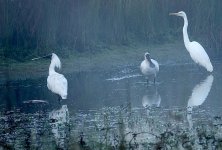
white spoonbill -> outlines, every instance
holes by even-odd
[[[170,15],[174,15],[178,16],[183,17],[184,21],[183,32],[183,37],[185,46],[190,55],[194,62],[202,66],[207,69],[207,71],[211,72],[213,71],[213,67],[210,60],[208,55],[204,49],[198,42],[194,41],[191,42],[189,39],[187,31],[188,24],[188,20],[185,12],[181,11],[177,13],[170,13]]]
[[[155,83],[156,78],[158,71],[159,73],[159,65],[157,61],[153,59],[150,58],[150,55],[147,51],[144,56],[144,60],[142,62],[140,66],[140,69],[142,73],[146,78],[147,80],[147,84],[148,82],[148,78],[151,76],[155,77],[154,78],[154,85]]]
[[[47,86],[49,90],[50,90],[54,93],[59,95],[59,101],[61,96],[62,99],[66,99],[67,98],[67,94],[68,84],[67,79],[63,76],[65,75],[60,74],[55,71],[55,67],[57,67],[59,69],[61,68],[61,64],[60,60],[56,54],[52,53],[51,58],[51,63],[49,67],[49,74],[47,80]]]

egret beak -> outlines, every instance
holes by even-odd
[[[30,60],[37,60],[43,58],[47,58],[51,59],[52,54],[49,54],[41,57],[37,57]]]
[[[178,16],[180,15],[177,13],[169,13],[169,15],[173,15]]]

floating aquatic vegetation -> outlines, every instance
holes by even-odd
[[[181,148],[188,149],[217,149],[222,148],[222,118],[218,115],[214,116],[212,111],[208,108],[194,107],[191,113],[184,108],[164,108],[151,106],[146,108],[131,108],[129,103],[125,106],[111,107],[105,107],[101,109],[89,111],[79,111],[70,113],[67,106],[65,105],[58,109],[48,112],[23,113],[19,110],[15,110],[8,112],[1,113],[0,122],[0,147],[4,148],[21,149],[76,149],[82,147],[86,149],[177,149]]]

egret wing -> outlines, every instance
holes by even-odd
[[[189,47],[190,51],[190,55],[193,60],[200,65],[204,67],[209,71],[212,71],[213,69],[213,67],[210,61],[209,57],[203,47],[197,42],[194,41],[190,43]]]

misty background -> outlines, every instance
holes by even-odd
[[[79,53],[87,52],[96,53],[105,50],[112,50],[112,45],[119,46],[123,45],[128,46],[143,44],[158,44],[171,43],[175,41],[182,41],[182,35],[183,19],[177,17],[169,16],[169,12],[177,12],[182,10],[186,12],[189,22],[188,33],[191,40],[195,40],[201,43],[209,53],[219,53],[222,46],[222,24],[221,11],[222,1],[216,0],[192,0],[188,1],[180,0],[106,0],[40,0],[33,1],[27,0],[0,0],[0,57],[13,59],[19,61],[23,61],[39,55],[49,54],[47,53],[55,52],[63,56],[78,52]]]

